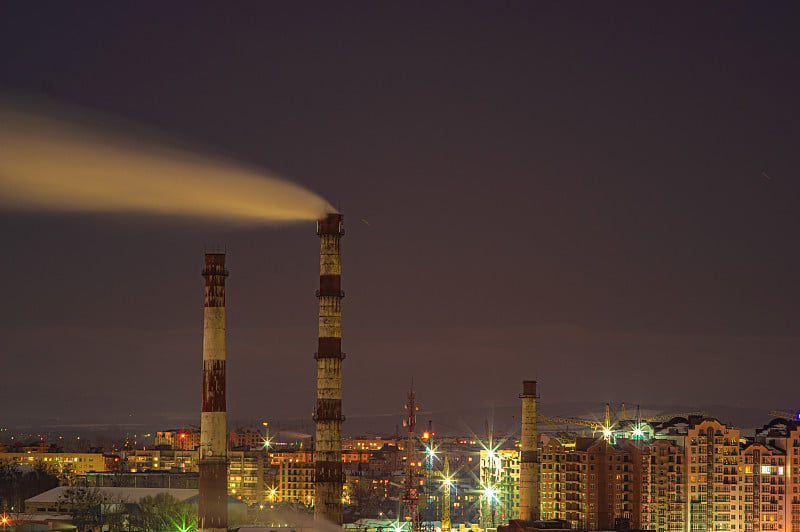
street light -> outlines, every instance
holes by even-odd
[[[483,496],[486,498],[490,508],[491,526],[494,527],[495,523],[495,502],[497,499],[498,493],[497,489],[493,486],[488,486],[483,489]]]

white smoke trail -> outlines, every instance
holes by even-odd
[[[0,209],[21,211],[128,213],[153,214],[258,223],[288,222],[317,219],[335,210],[328,202],[301,186],[237,163],[199,155],[189,151],[163,147],[156,143],[133,140],[119,131],[120,127],[108,119],[102,127],[90,127],[65,118],[63,114],[24,111],[0,99]]]

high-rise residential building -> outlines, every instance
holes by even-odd
[[[748,532],[775,531],[784,529],[786,501],[785,484],[785,452],[771,445],[756,442],[746,445],[741,452],[741,458],[744,465],[738,468],[744,470],[744,496],[744,530]],[[739,507],[743,503],[740,496]]]
[[[539,487],[540,507],[540,515],[542,519],[567,519],[567,476],[566,472],[567,456],[578,456],[578,454],[567,451],[559,440],[545,436],[540,436],[540,483]],[[569,482],[571,488],[575,483]]]
[[[596,438],[585,450],[588,457],[586,461],[589,475],[587,523],[590,530],[640,528],[639,524],[641,511],[641,461],[642,452],[639,446],[628,440],[619,440],[615,443]],[[580,444],[581,438],[576,443],[576,450],[581,451]]]
[[[725,425],[712,418],[706,418],[699,422],[690,424],[687,430],[685,453],[688,467],[687,514],[687,523],[685,529],[692,532],[715,530],[742,530],[744,523],[743,499],[744,493],[743,486],[739,478],[740,452],[740,435],[739,430]]]
[[[493,450],[484,449],[480,450],[480,482],[483,496],[481,502],[481,528],[494,527],[511,519],[517,519],[519,511],[519,472],[520,468],[519,453],[518,449],[497,449]]]
[[[265,480],[265,453],[258,451],[228,451],[228,493],[248,504],[261,504],[267,500],[267,494]]]
[[[781,450],[784,454],[784,466],[782,474],[779,468],[775,486],[770,486],[770,493],[762,493],[762,497],[772,494],[773,487],[777,493],[783,486],[784,496],[783,508],[779,508],[779,513],[782,517],[783,530],[794,532],[800,532],[800,462],[800,423],[796,420],[790,420],[777,418],[755,432],[755,441],[765,444],[767,447]],[[761,464],[765,466],[773,464]]]
[[[686,469],[684,449],[672,440],[663,439],[653,441],[643,446],[642,465],[642,489],[641,528],[648,530],[655,530],[659,532],[683,532],[686,521]]]
[[[313,461],[303,461],[292,459],[284,459],[280,461],[277,482],[276,491],[274,497],[275,501],[284,501],[301,503],[309,506],[313,506],[315,499],[315,466]]]
[[[553,517],[568,521],[573,529],[583,530],[587,528],[587,522],[586,518],[588,490],[587,455],[581,452],[574,452],[574,445],[564,447],[563,460],[561,467],[561,478],[563,485],[563,512]]]

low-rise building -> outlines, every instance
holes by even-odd
[[[59,453],[37,452],[6,452],[0,454],[0,464],[22,464],[45,467],[61,478],[68,480],[78,475],[83,475],[91,471],[101,472],[106,470],[106,457],[101,453]]]
[[[126,469],[131,472],[162,471],[173,471],[186,473],[199,471],[199,463],[198,452],[194,450],[156,449],[151,449],[147,450],[139,450],[129,451],[126,456]]]

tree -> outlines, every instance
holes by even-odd
[[[153,496],[147,496],[139,502],[131,516],[131,527],[142,532],[158,532],[170,530],[184,532],[196,527],[197,517],[196,513],[189,505],[182,503],[167,493],[160,493]]]
[[[119,497],[115,497],[108,501],[104,501],[103,505],[104,509],[102,513],[102,523],[108,527],[109,532],[120,532],[127,529],[127,525],[131,506],[126,499]]]
[[[26,499],[58,486],[58,479],[43,463],[39,462],[32,468],[25,466],[20,466],[16,464],[6,464],[0,465],[0,508],[15,508],[21,510],[23,503]]]
[[[78,532],[84,532],[88,526],[100,523],[101,517],[101,508],[103,500],[100,492],[97,488],[77,487],[69,487],[58,497],[58,505],[72,517],[73,524],[77,527]]]

